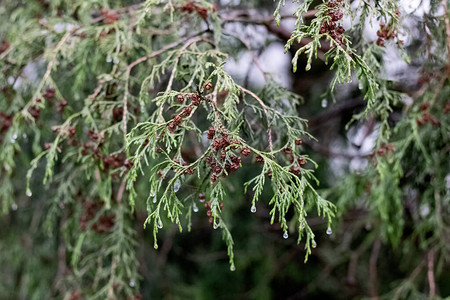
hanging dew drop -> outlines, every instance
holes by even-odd
[[[215,223],[214,224],[213,228],[216,229],[219,227],[219,224]]]
[[[326,231],[327,236],[328,235],[331,235],[332,234],[332,230],[329,226]]]
[[[159,220],[158,223],[157,227],[160,229],[164,228],[163,227],[163,222],[162,224],[161,220]]]
[[[149,193],[150,197],[155,197],[156,195],[157,194],[153,191],[150,191],[150,195]]]
[[[113,61],[115,64],[119,63],[119,59],[116,57],[114,57]]]
[[[10,141],[12,142],[10,143],[15,143],[15,142],[17,138],[17,134],[15,132],[11,137]]]
[[[358,86],[359,89],[362,90],[363,90],[364,86],[362,81],[359,81]]]
[[[15,203],[14,203],[11,205],[11,209],[14,211],[16,211],[18,209],[18,205]]]
[[[31,198],[32,194],[31,190],[27,189],[26,194],[29,198],[30,196]]]
[[[254,206],[251,207],[251,212],[254,213],[256,212],[256,207]]]
[[[321,106],[324,108],[326,108],[328,104],[328,101],[325,99],[323,99],[321,103]]]
[[[106,59],[106,62],[110,63],[112,60],[112,58],[108,55]]]
[[[193,206],[193,210],[194,212],[198,212],[199,210],[196,204],[194,202]]]
[[[27,136],[24,132],[22,136],[24,139],[27,138]]]
[[[132,279],[129,283],[130,287],[135,287],[135,281],[133,280]]]
[[[235,271],[236,269],[234,265],[231,265],[230,267],[230,271]]]
[[[157,202],[157,198],[158,197],[154,196],[153,201],[153,203],[156,203]]]
[[[288,234],[287,232],[284,232],[283,237],[285,239],[287,239],[289,235]]]
[[[317,246],[317,244],[315,240],[312,240],[311,244],[312,248],[316,248]]]
[[[180,188],[181,184],[179,180],[177,179],[175,183],[174,184],[174,192],[178,192]]]
[[[155,251],[156,250],[158,249],[158,245],[156,243],[154,246]]]

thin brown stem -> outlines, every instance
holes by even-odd
[[[237,87],[254,98],[254,99],[258,101],[258,102],[261,106],[263,108],[264,112],[266,115],[267,117],[268,113],[267,111],[269,108],[264,103],[256,94],[249,90],[239,85],[237,85]],[[273,152],[272,133],[270,127],[268,130],[268,136],[270,152]]]
[[[199,37],[195,37],[188,40],[179,51],[175,60],[174,66],[172,70],[166,90],[166,92],[170,91],[173,83],[176,72],[176,71],[178,64],[180,58],[183,53],[190,45],[202,40],[203,39]]]
[[[436,293],[436,286],[434,272],[434,260],[435,260],[434,256],[434,252],[435,251],[431,250],[427,252],[427,275],[429,287],[429,298],[432,299],[435,297]]]
[[[450,22],[448,17],[448,13],[447,0],[443,0],[442,3],[442,5],[444,9],[444,19],[446,27],[446,36],[447,36],[446,40],[448,55],[448,63],[450,63]]]
[[[126,184],[126,180],[124,180],[126,179],[122,180],[121,184],[118,190],[117,197],[117,201],[119,204],[122,203],[123,196],[125,189]]]

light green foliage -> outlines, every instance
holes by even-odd
[[[186,225],[191,228],[192,214],[199,192],[205,193],[210,205],[213,227],[221,229],[228,248],[231,269],[235,270],[232,231],[232,214],[223,215],[221,206],[229,203],[227,179],[210,180],[211,169],[206,160],[214,157],[227,176],[229,166],[242,149],[250,150],[253,157],[238,163],[238,167],[245,167],[257,154],[262,159],[261,172],[245,184],[252,196],[252,211],[270,181],[271,223],[279,222],[284,233],[298,228],[298,243],[305,239],[306,258],[311,252],[314,235],[306,220],[307,215],[317,213],[330,223],[335,212],[335,207],[316,192],[314,184],[318,184],[312,169],[301,167],[297,176],[289,170],[297,164],[296,159],[288,160],[282,151],[289,147],[294,158],[300,157],[316,168],[315,162],[303,155],[294,140],[311,137],[306,130],[307,122],[295,115],[300,98],[277,84],[266,73],[267,83],[260,92],[253,92],[237,84],[224,68],[228,54],[222,50],[222,22],[208,1],[195,2],[195,11],[191,13],[179,10],[186,1],[152,1],[115,9],[115,3],[57,3],[53,1],[51,6],[67,10],[64,21],[52,13],[44,19],[29,19],[22,17],[33,13],[33,7],[25,5],[16,9],[9,3],[6,11],[12,11],[17,24],[28,19],[29,25],[11,27],[7,39],[12,41],[9,49],[2,54],[2,67],[9,66],[20,73],[23,67],[31,65],[39,73],[37,82],[22,82],[17,93],[21,98],[17,106],[12,106],[6,111],[14,116],[14,128],[8,131],[0,155],[2,163],[14,169],[14,152],[21,149],[14,140],[35,125],[46,134],[45,141],[36,135],[37,153],[31,162],[27,175],[26,194],[32,197],[34,172],[41,171],[45,160],[43,184],[59,186],[48,204],[48,216],[44,224],[48,233],[53,235],[58,226],[54,218],[68,219],[60,229],[74,272],[57,288],[58,293],[69,295],[82,288],[82,293],[100,299],[116,295],[131,296],[135,286],[130,287],[129,282],[138,278],[134,255],[133,233],[125,204],[127,197],[132,209],[140,209],[145,202],[147,217],[143,225],[154,233],[154,248],[158,248],[157,233],[168,222],[176,223],[180,231]],[[227,137],[231,142],[222,152],[226,156],[220,160],[211,140],[205,143],[205,125],[215,127],[217,137]],[[201,99],[200,107],[192,105],[190,116],[186,116],[173,133],[168,130],[174,116],[188,106],[191,95],[197,93]],[[4,214],[12,204],[11,185],[7,176],[2,181],[2,192],[7,200],[1,201]],[[186,146],[198,149],[194,160],[184,165]],[[60,105],[56,100],[66,99],[64,111],[53,117],[49,107]],[[204,30],[201,9],[214,26]],[[114,224],[103,233],[102,224],[107,224],[112,217]],[[69,206],[76,217],[69,218],[64,211]],[[136,185],[147,186],[147,194],[136,190]],[[295,211],[292,221],[286,216],[290,210]],[[178,94],[185,98],[184,104],[177,101]],[[50,88],[54,90],[54,96],[46,96]],[[206,83],[212,84],[212,90],[204,89]],[[40,151],[44,141],[50,144]],[[86,15],[97,11],[92,19]],[[20,38],[26,32],[27,40]]]

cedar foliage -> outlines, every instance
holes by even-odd
[[[251,237],[247,217],[266,219],[260,227],[269,222],[283,241],[293,235],[306,263],[300,267],[319,272],[318,258],[339,279],[339,269],[349,263],[347,280],[354,279],[350,265],[367,259],[369,266],[369,283],[359,283],[360,292],[355,292],[355,282],[336,283],[331,276],[328,289],[299,275],[299,269],[289,269],[293,281],[310,283],[301,293],[320,295],[344,290],[343,297],[384,295],[387,299],[433,298],[450,293],[440,281],[448,279],[449,249],[449,82],[450,29],[446,2],[430,1],[430,11],[414,23],[420,32],[415,39],[426,39],[425,57],[418,58],[410,38],[405,45],[401,38],[408,35],[399,1],[295,1],[295,27],[285,43],[285,53],[292,53],[293,73],[302,65],[310,72],[316,60],[322,60],[333,74],[321,97],[342,98],[341,86],[350,86],[364,99],[365,109],[352,114],[346,129],[374,122],[378,125],[372,155],[363,157],[368,167],[333,180],[314,171],[332,164],[309,148],[321,143],[308,130],[308,120],[298,112],[312,103],[275,82],[244,37],[226,26],[231,23],[270,28],[288,16],[282,16],[283,0],[275,2],[273,17],[266,17],[259,3],[247,3],[248,8],[261,11],[254,16],[236,7],[219,6],[208,1],[162,0],[132,1],[4,1],[0,9],[1,24],[0,162],[0,189],[2,221],[0,266],[9,273],[0,280],[0,298],[137,299],[141,297],[208,298],[225,291],[226,297],[275,298],[289,296],[263,286],[275,278],[269,266],[280,264],[275,256],[259,257],[258,267],[250,268],[249,263],[261,254],[259,237]],[[225,245],[216,243],[214,230],[206,234],[213,237],[209,252],[226,250],[229,266],[207,267],[198,256],[195,260],[207,274],[224,274],[229,279],[217,293],[210,291],[213,279],[197,274],[198,286],[179,277],[189,274],[192,261],[167,262],[171,242],[183,244],[182,236],[208,248],[201,223],[219,231]],[[393,49],[408,63],[412,60],[421,66],[420,84],[409,89],[386,75],[386,51]],[[226,70],[227,61],[243,52],[250,53],[254,65],[262,71],[265,83],[261,89],[251,88]],[[391,256],[384,263],[398,264],[390,284],[376,277],[380,250]],[[147,267],[147,243],[153,244],[152,260],[160,256],[156,270],[165,280],[150,279]],[[247,294],[240,269],[253,273],[254,286]],[[322,229],[324,223],[327,234],[333,233],[337,240],[324,239],[323,251],[317,240]],[[375,42],[363,34],[370,26],[380,27]],[[357,212],[361,214],[351,223],[346,218]],[[312,262],[307,261],[316,250],[321,251]],[[342,20],[343,16],[352,22],[348,27]],[[225,287],[231,283],[238,285],[234,290]],[[367,274],[357,269],[358,279]],[[204,249],[195,255],[208,256]],[[256,275],[270,269],[268,276]],[[165,241],[159,242],[161,230]]]

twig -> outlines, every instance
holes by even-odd
[[[53,281],[53,288],[54,290],[58,290],[58,284],[59,286],[61,280],[66,274],[68,269],[66,263],[66,245],[62,239],[61,240],[59,244],[57,253],[58,261],[57,271]],[[65,218],[62,218],[60,222],[60,228],[63,228]]]
[[[442,5],[444,9],[444,19],[446,27],[446,34],[447,38],[446,40],[448,55],[448,63],[450,63],[450,22],[448,17],[448,13],[447,0],[443,0],[442,3]]]
[[[435,297],[436,293],[436,288],[434,272],[434,252],[433,250],[429,250],[427,253],[427,266],[428,268],[427,273],[429,288],[429,298],[432,299]]]
[[[148,55],[140,58],[133,62],[127,66],[127,72],[130,72],[132,68],[134,68],[136,65],[149,59],[159,55],[164,52],[181,44],[189,38],[185,38],[187,39],[183,39],[176,42],[171,43],[156,51],[155,51]]]
[[[232,33],[227,32],[223,34],[225,34],[229,35],[235,38],[245,45],[248,50],[252,56],[252,60],[257,68],[258,68],[265,78],[266,75],[266,73],[263,69],[258,58],[255,54],[250,45],[247,41],[236,35]]]
[[[115,271],[117,262],[116,261],[116,257],[114,256],[112,260],[111,267],[110,271],[111,270],[110,274],[111,276],[108,285],[109,285],[108,294],[108,299],[113,299],[114,293],[114,289]]]
[[[262,107],[267,117],[268,115],[267,111],[269,108],[264,103],[256,94],[249,90],[241,86],[236,84],[236,86],[244,92],[248,94],[254,98],[256,100],[257,100]],[[271,129],[269,127],[268,132],[268,136],[269,142],[270,152],[273,152],[273,148],[272,139]]]
[[[80,28],[78,27],[66,32],[65,34],[56,46],[50,60],[45,73],[37,89],[33,95],[30,101],[24,106],[23,111],[23,112],[27,112],[29,106],[36,101],[37,97],[44,85],[47,79],[50,75],[53,67],[56,62],[56,58],[59,51],[69,37],[70,36]]]
[[[123,125],[122,123],[123,128],[124,140],[124,145],[128,150],[128,147],[126,147],[127,143],[127,137],[126,139],[127,131],[127,126],[128,106],[128,97],[129,91],[128,93],[129,85],[129,79],[130,73],[127,67],[127,72],[125,75],[125,86],[124,90],[123,107],[123,114],[122,119]]]
[[[122,203],[123,196],[126,184],[126,180],[124,179],[123,179],[120,186],[118,190],[117,197],[117,201],[119,204]]]
[[[100,92],[102,88],[102,87],[101,83],[94,91],[94,93],[90,95],[89,96],[90,99],[93,100],[97,97]]]
[[[353,154],[341,152],[335,152],[329,149],[329,147],[316,143],[312,141],[304,140],[304,144],[312,149],[317,152],[328,157],[337,158],[341,158],[351,160],[356,158],[365,159],[369,157],[371,153],[363,154],[365,153],[357,153]]]
[[[393,299],[398,299],[401,292],[402,292],[402,288],[406,281],[407,282],[414,282],[414,281],[421,272],[423,267],[424,267],[425,261],[426,260],[422,260],[416,267],[412,272],[408,278],[404,281],[400,287],[396,289]]]
[[[172,70],[166,90],[166,92],[169,92],[172,86],[174,78],[178,64],[180,58],[183,53],[190,45],[199,41],[203,39],[199,37],[195,37],[190,39],[189,39],[182,48],[180,48],[179,52],[175,60],[174,66]]]
[[[275,18],[271,15],[267,17],[263,18],[250,18],[256,15],[260,15],[261,12],[258,10],[252,10],[246,9],[244,10],[235,10],[221,15],[223,22],[241,22],[264,25],[265,24],[275,22]],[[306,19],[314,18],[318,10],[311,10],[306,12],[301,16]],[[281,15],[281,19],[289,19],[293,18],[297,19],[297,16],[290,14],[284,14],[286,15]]]
[[[215,117],[215,121],[219,124],[217,124],[217,128],[222,134],[226,134],[227,133],[227,129],[223,125],[222,119],[219,112],[217,107],[218,105],[217,104],[218,86],[216,85],[214,89],[213,93],[211,93],[211,98],[209,102],[214,112]]]
[[[187,40],[182,38],[182,40],[169,44],[158,50],[153,52],[146,56],[140,58],[135,61],[127,66],[125,76],[125,88],[123,102],[123,124],[122,124],[124,135],[124,141],[126,144],[127,124],[127,119],[128,111],[127,107],[128,103],[128,98],[129,78],[131,71],[136,65],[149,59],[155,57],[168,50],[177,46]],[[183,50],[184,51],[186,47],[200,39],[199,37],[192,37],[187,39],[188,41],[184,47],[180,51],[180,56]],[[194,35],[197,36],[203,33],[203,32]],[[169,81],[168,89],[171,84]],[[172,81],[173,81],[172,75],[171,77]],[[121,74],[119,72],[118,76]]]

